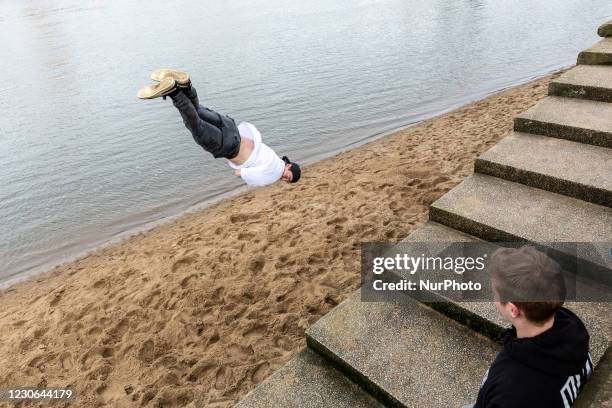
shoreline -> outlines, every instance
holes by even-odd
[[[151,217],[140,217],[130,219],[130,223],[120,224],[119,228],[106,234],[103,238],[88,240],[68,246],[67,251],[53,255],[47,256],[44,260],[36,261],[35,265],[23,268],[5,277],[0,277],[0,293],[14,285],[42,276],[69,263],[77,261],[105,248],[121,244],[132,237],[143,234],[173,222],[188,214],[204,211],[224,201],[233,199],[250,191],[245,185],[213,195],[195,203],[178,202],[174,204],[159,206],[160,210]],[[303,162],[306,167],[358,148],[427,121],[446,114],[462,107],[482,100],[518,86],[530,83],[566,70],[570,66],[564,66],[545,73],[527,77],[508,83],[500,83],[502,87],[491,90],[482,90],[454,100],[449,106],[438,109],[433,112],[429,112],[413,115],[408,123],[386,130],[374,133],[340,148],[321,154],[317,154]],[[123,228],[124,225],[136,225],[136,227]]]
[[[73,385],[78,396],[74,406],[107,406],[126,407],[146,405],[229,407],[305,347],[303,331],[360,286],[360,242],[399,241],[427,219],[428,205],[472,173],[474,159],[511,131],[513,117],[545,97],[550,76],[509,89],[308,166],[302,182],[293,186],[277,185],[251,190],[197,212],[184,214],[174,221],[130,237],[118,244],[95,250],[87,256],[0,291],[0,328],[7,338],[0,345],[0,388],[28,385],[46,387]]]

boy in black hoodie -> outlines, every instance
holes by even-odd
[[[491,258],[489,269],[498,312],[514,326],[504,334],[503,349],[497,356],[485,375],[474,408],[570,408],[592,372],[593,366],[589,353],[589,336],[583,323],[574,313],[562,307],[565,299],[565,284],[559,265],[544,254],[529,246],[525,246],[518,249],[502,248],[496,251]]]

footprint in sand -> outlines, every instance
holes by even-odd
[[[316,254],[311,254],[307,259],[308,266],[309,265],[313,265],[322,264],[324,261],[322,257],[320,255]]]
[[[289,254],[283,254],[279,256],[278,261],[275,265],[275,268],[280,269],[284,267],[291,266],[296,264],[296,260],[292,258],[293,257]]]
[[[278,209],[281,213],[283,212],[287,212],[296,210],[296,205],[290,203],[286,203],[279,206]]]
[[[333,225],[345,223],[348,219],[347,217],[334,217],[326,222],[327,225]]]
[[[265,264],[265,258],[263,255],[259,255],[249,261],[249,263],[248,267],[251,271],[255,273],[259,272],[264,268]]]
[[[194,274],[190,274],[182,279],[180,282],[180,286],[183,288],[187,287],[189,283],[189,282],[198,277],[198,274],[196,273],[192,273]]]
[[[20,320],[18,321],[13,323],[13,326],[16,327],[20,327],[24,325],[24,324],[28,322],[27,320]]]
[[[67,370],[71,370],[74,366],[74,361],[71,354],[67,352],[65,352],[60,355],[59,359],[59,363],[62,369]]]
[[[145,406],[157,395],[158,391],[157,389],[153,388],[149,388],[144,391],[141,398],[141,406]],[[147,387],[152,387],[150,386],[149,386]]]
[[[252,239],[255,235],[255,234],[247,232],[242,232],[241,234],[240,232],[237,238],[237,239],[241,241],[248,241]]]
[[[351,190],[344,194],[343,199],[346,200],[350,200],[354,198],[357,194],[358,193],[353,190]]]
[[[63,296],[65,289],[62,288],[62,289],[52,294],[52,298],[49,304],[52,307],[56,306],[61,300]]]
[[[292,345],[290,341],[286,338],[278,335],[273,338],[273,342],[276,347],[280,348],[285,351],[288,351],[292,350]]]
[[[437,185],[448,181],[451,179],[448,177],[443,175],[437,177],[432,181],[432,185],[436,186]]]
[[[101,356],[106,359],[107,358],[111,358],[114,354],[114,348],[112,347],[104,347],[101,351]]]
[[[232,214],[229,219],[231,223],[235,223],[242,222],[252,219],[258,219],[262,216],[259,214],[251,214],[239,213],[237,214]]]
[[[113,343],[120,342],[125,334],[129,328],[129,323],[128,319],[121,319],[108,333],[109,339],[109,343]]]
[[[384,235],[386,239],[391,240],[397,238],[397,231],[395,230],[388,230],[390,231],[386,231]]]
[[[47,353],[43,353],[29,360],[27,364],[28,367],[32,367],[42,369],[47,362],[55,358],[56,354],[52,353],[51,354]]]
[[[218,370],[215,376],[215,382],[214,387],[218,390],[222,390],[226,389],[231,382],[231,369],[223,366],[218,369]]]
[[[268,375],[270,367],[270,364],[267,362],[263,362],[257,366],[253,372],[251,379],[254,384],[258,384],[264,380]]]
[[[243,332],[243,337],[248,338],[256,337],[260,337],[264,334],[266,330],[266,326],[262,325],[254,325],[248,329]]]
[[[399,210],[400,206],[396,201],[391,201],[390,203],[389,201],[388,207],[393,211]]]
[[[220,340],[220,336],[218,332],[216,332],[212,334],[208,340],[207,347],[216,343]]]
[[[138,352],[138,358],[142,361],[148,363],[152,361],[154,359],[155,355],[154,353],[155,349],[153,340],[149,339],[143,343]]]
[[[160,294],[161,294],[161,290],[159,289],[155,289],[148,294],[145,301],[145,306],[150,306],[156,309],[159,303],[158,299]],[[154,300],[155,302],[157,299],[157,303],[153,304]]]
[[[96,361],[101,361],[102,356],[105,348],[98,346],[94,346],[88,350],[81,356],[79,360],[81,365],[81,371],[88,371],[93,366],[94,366]]]
[[[254,354],[254,350],[250,345],[246,347],[238,344],[231,344],[226,350],[226,355],[230,358],[236,360],[243,360]]]
[[[99,280],[98,280],[91,286],[96,289],[97,289],[102,287],[106,285],[107,280],[104,278]]]
[[[423,178],[427,177],[431,175],[431,171],[429,170],[419,170],[409,169],[402,171],[402,173],[409,178]]]
[[[418,201],[422,204],[426,206],[428,206],[438,199],[442,194],[442,192],[434,191],[430,191],[432,192],[425,193],[418,198]]]
[[[397,192],[401,194],[399,195],[402,196],[407,195],[411,193],[411,189],[408,187],[399,187],[398,189],[397,187]]]
[[[185,266],[189,266],[197,261],[196,257],[190,255],[186,255],[186,256],[179,257],[178,259],[174,261],[171,267],[171,271],[174,272]]]

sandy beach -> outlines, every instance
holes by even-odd
[[[544,78],[506,91],[304,168],[301,182],[295,185],[280,184],[250,191],[98,251],[31,280],[16,285],[0,293],[0,329],[4,340],[0,344],[0,388],[31,386],[44,387],[74,387],[77,397],[70,406],[158,406],[229,407],[304,347],[303,331],[359,286],[360,243],[368,241],[399,241],[427,219],[427,206],[473,172],[473,161],[512,129],[512,118],[546,95],[549,78]]]

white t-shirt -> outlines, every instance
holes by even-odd
[[[241,177],[249,186],[263,186],[274,183],[280,179],[285,169],[285,163],[273,150],[262,142],[262,138],[260,133],[255,126],[247,122],[241,122],[238,127],[241,138],[247,138],[253,140],[254,144],[254,150],[246,161],[241,165],[236,165],[228,160],[229,166],[235,169],[240,169]]]

